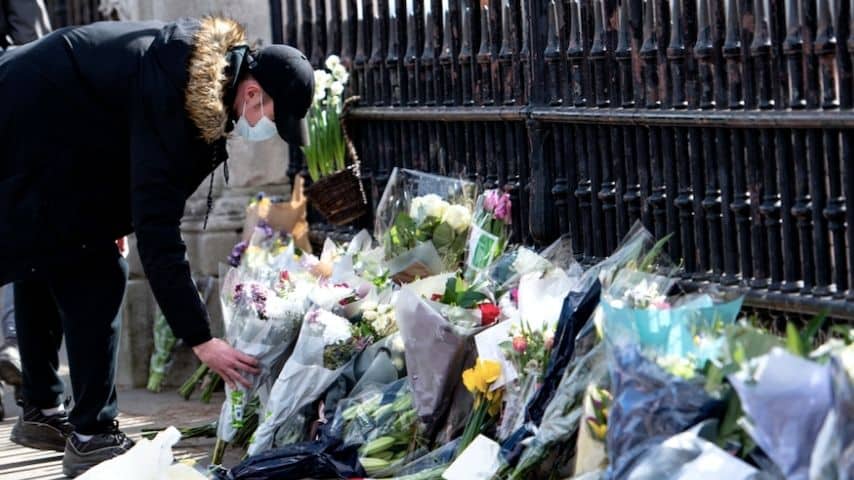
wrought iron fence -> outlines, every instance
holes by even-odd
[[[48,11],[52,27],[55,29],[67,26],[78,25],[84,25],[105,19],[99,10],[101,0],[45,0],[45,5]]]
[[[560,235],[569,235],[584,261],[609,255],[634,221],[640,220],[659,237],[673,233],[669,254],[684,262],[687,281],[716,283],[748,292],[749,305],[787,312],[811,313],[826,308],[836,317],[854,319],[854,202],[852,79],[854,40],[851,0],[557,0],[273,0],[274,39],[300,47],[318,67],[326,56],[336,52],[352,70],[351,90],[362,98],[352,115],[365,183],[376,201],[395,165],[466,177],[488,187],[503,187],[513,195],[515,239],[543,246]],[[292,175],[302,168],[298,160],[291,165]]]

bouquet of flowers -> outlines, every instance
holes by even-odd
[[[375,235],[382,242],[390,273],[403,281],[410,281],[447,271],[456,271],[464,257],[474,202],[475,185],[469,182],[408,170],[395,169],[377,208]]]
[[[319,398],[357,354],[377,339],[362,324],[354,324],[344,318],[323,309],[316,308],[306,314],[294,351],[283,367],[270,393],[270,397],[264,410],[263,419],[256,432],[248,450],[250,456],[272,448],[277,430],[293,415],[305,406]]]
[[[497,308],[485,294],[470,286],[454,274],[448,274],[428,278],[406,286],[397,295],[394,305],[395,316],[405,345],[406,366],[412,383],[415,406],[430,435],[451,403],[451,397],[462,373],[467,352],[471,350],[472,336],[484,328],[484,323],[493,323],[498,316]]]
[[[331,55],[325,62],[325,68],[314,71],[315,89],[313,102],[308,116],[309,134],[310,139],[309,144],[303,147],[307,165],[311,178],[315,182],[336,172],[344,170],[345,164],[346,145],[340,122],[340,117],[343,106],[342,96],[349,77],[347,70],[336,55]]]
[[[303,317],[307,308],[307,284],[293,285],[284,271],[278,289],[270,289],[257,282],[243,280],[238,270],[232,269],[224,277],[221,299],[227,340],[237,349],[258,359],[262,372],[252,378],[252,388],[226,386],[226,399],[223,405],[218,426],[218,437],[219,443],[212,461],[219,464],[225,443],[232,441],[236,432],[245,425],[247,407],[257,391],[272,373],[273,366],[286,351],[297,337]]]
[[[489,190],[478,197],[468,242],[468,251],[466,263],[466,271],[467,279],[471,280],[487,268],[506,248],[510,233],[510,225],[512,220],[511,201],[508,193],[502,193],[498,190]]]
[[[354,398],[344,400],[339,404],[331,430],[333,436],[341,438],[345,446],[358,445],[361,463],[370,476],[383,476],[412,457],[412,452],[418,452],[423,441],[416,411],[413,406],[412,393],[408,380],[404,378],[388,385],[381,389],[374,388],[363,392]]]

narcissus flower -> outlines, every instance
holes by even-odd
[[[478,393],[487,394],[491,383],[495,382],[499,377],[501,373],[501,368],[499,363],[495,361],[478,358],[474,367],[464,371],[462,377],[464,385],[471,393]]]

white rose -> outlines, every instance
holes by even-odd
[[[429,194],[423,197],[424,203],[424,217],[431,217],[439,219],[443,218],[444,215],[449,206],[449,204],[436,194]]]
[[[377,319],[378,315],[376,311],[371,310],[367,310],[363,312],[363,319],[367,321],[373,321]]]
[[[469,228],[471,221],[471,215],[468,209],[461,205],[451,205],[445,212],[442,221],[446,223],[458,232],[463,232]]]
[[[339,56],[333,54],[328,57],[325,62],[326,68],[334,72],[336,68],[340,66],[341,62]]]
[[[344,86],[341,82],[337,81],[335,81],[330,85],[330,90],[333,96],[337,97],[341,96],[344,90]]]
[[[373,311],[377,310],[377,302],[370,300],[368,300],[363,303],[362,308],[363,311]]]
[[[423,197],[416,197],[411,202],[409,211],[409,215],[417,224],[422,222],[424,219],[425,210],[424,207],[424,201]]]

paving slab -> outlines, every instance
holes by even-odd
[[[125,390],[119,392],[120,423],[122,430],[136,440],[141,438],[142,429],[155,428],[164,428],[170,425],[181,426],[190,426],[203,424],[213,420],[218,416],[223,397],[221,392],[215,395],[209,404],[202,404],[198,400],[184,401],[173,390],[155,394],[143,389]],[[44,480],[63,479],[61,466],[62,454],[57,452],[47,452],[24,448],[10,442],[9,435],[13,425],[20,413],[20,409],[14,405],[11,392],[7,391],[3,400],[6,407],[6,419],[0,422],[0,480]],[[209,463],[209,454],[214,444],[214,439],[190,439],[178,443],[174,451],[177,460],[195,460],[198,465],[205,466]],[[229,466],[237,463],[243,452],[235,451],[228,451],[224,463]]]

